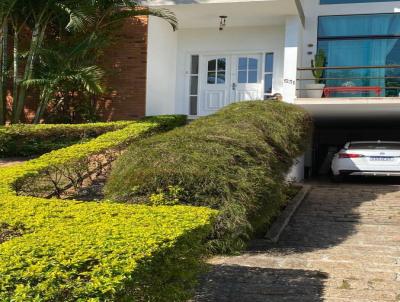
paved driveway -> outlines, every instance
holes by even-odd
[[[269,244],[261,240],[254,243],[250,251],[235,257],[219,257],[211,260],[212,270],[204,279],[193,301],[200,302],[207,301],[230,302],[335,301],[363,302],[400,301],[400,187],[388,185],[370,185],[342,184],[340,185],[320,185],[314,186],[306,199],[298,210],[277,244]]]

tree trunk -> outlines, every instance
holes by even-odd
[[[0,20],[0,71],[2,67],[2,55],[3,49],[2,47],[4,35],[3,34],[3,21]],[[0,76],[0,84],[2,83],[1,74]]]
[[[44,104],[43,100],[42,100],[39,105],[35,114],[34,120],[33,123],[35,124],[39,124],[41,117],[43,114],[45,105]]]
[[[19,76],[19,33],[17,29],[15,27],[14,32],[13,53],[13,110],[14,108],[18,98],[18,94]]]
[[[8,50],[7,52],[8,46],[8,23],[6,19],[3,23],[2,28],[2,36],[1,34],[2,39],[1,48],[2,48],[1,65],[0,78],[1,76],[0,87],[0,125],[4,125],[6,121],[5,122],[6,102],[6,90],[8,59]]]
[[[40,24],[36,22],[34,29],[32,33],[32,38],[24,73],[22,80],[25,81],[31,79],[33,69],[33,65],[36,57],[36,53],[40,42],[41,31],[40,30]],[[26,87],[22,85],[18,94],[18,99],[14,101],[16,102],[13,112],[12,123],[16,123],[20,122],[20,119],[24,108],[27,89]]]
[[[44,92],[41,97],[41,100],[36,112],[35,115],[33,123],[35,124],[39,124],[42,117],[46,109],[49,102],[49,100],[48,93],[46,93]]]

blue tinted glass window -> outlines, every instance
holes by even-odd
[[[249,71],[248,76],[248,83],[257,83],[258,81],[257,77],[258,73],[256,70],[254,71]]]
[[[320,0],[320,4],[344,4],[359,3],[363,3],[380,2],[390,2],[394,0]]]
[[[247,57],[241,57],[240,59],[239,57],[238,69],[241,70],[246,70],[247,68],[247,61],[248,63]]]
[[[382,96],[395,96],[399,95],[400,89],[400,69],[391,67],[389,65],[400,65],[400,14],[378,14],[372,15],[332,16],[320,17],[318,33],[318,48],[323,50],[326,55],[326,67],[356,67],[349,69],[329,69],[324,72],[325,84],[329,87],[376,87],[382,89]],[[372,96],[371,92],[359,92],[346,95],[344,92],[336,96]],[[374,66],[374,68],[363,68],[361,67]]]
[[[264,93],[269,94],[267,93],[272,93],[272,74],[265,74],[264,83]]]
[[[238,74],[238,82],[241,83],[247,83],[247,71],[239,71]]]
[[[258,61],[257,59],[249,58],[249,63],[248,68],[251,70],[257,70],[258,66]]]
[[[400,35],[400,14],[376,14],[372,15],[356,15],[334,16],[325,16],[319,17],[318,36],[320,37],[336,37],[338,36],[343,37],[350,36],[393,35]]]
[[[265,59],[265,72],[273,72],[273,53],[267,53]]]

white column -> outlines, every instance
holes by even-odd
[[[302,31],[303,30],[301,22],[298,16],[293,16],[286,19],[285,36],[284,61],[283,84],[283,100],[289,103],[293,103],[296,98],[297,70],[300,54],[300,50]],[[304,155],[296,159],[295,162],[287,176],[288,180],[302,181],[304,178]]]
[[[300,53],[299,48],[301,44],[301,39],[302,27],[301,22],[298,16],[292,16],[286,18],[285,37],[284,59],[283,84],[283,100],[289,103],[293,103],[296,97],[296,86],[297,70],[299,58]]]
[[[176,97],[175,93],[176,79],[177,38],[177,32],[174,32],[171,26],[164,20],[160,18],[150,16],[148,26],[147,73],[146,98],[146,115],[176,114],[175,107]]]

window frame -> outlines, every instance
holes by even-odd
[[[256,58],[249,56],[240,56],[238,57],[237,76],[237,83],[240,84],[255,84],[259,82],[260,68],[260,64],[262,64],[262,59],[261,61],[257,58]],[[256,72],[256,82],[249,82],[251,72]],[[246,59],[246,68],[244,69],[240,69],[240,60],[242,59]],[[241,82],[240,79],[239,73],[244,72],[246,73],[246,77],[245,82]],[[250,68],[250,60],[255,60],[256,62],[256,68]]]
[[[200,78],[200,55],[198,54],[192,54],[191,53],[190,58],[189,85],[189,92],[188,90],[189,96],[189,115],[193,116],[197,116],[198,114],[199,91],[199,87],[200,81],[199,76]],[[192,94],[192,78],[196,78],[197,76],[197,89],[196,94]],[[197,56],[197,73],[193,73],[193,58]],[[195,105],[192,104],[192,101],[195,97]]]
[[[273,52],[266,52],[265,54],[264,52],[263,65],[263,75],[262,80],[263,88],[262,86],[264,98],[265,99],[272,95],[273,93],[273,89],[274,71],[276,65],[275,62],[275,53]],[[271,91],[269,92],[268,93],[265,89],[265,81],[266,75],[271,75]],[[267,71],[266,68],[267,55],[272,55],[272,67],[271,71]]]
[[[226,84],[227,68],[227,59],[224,57],[220,57],[210,60],[208,60],[207,65],[207,85],[224,85]],[[214,81],[215,82],[211,83],[209,81],[209,75],[210,73],[214,73],[215,74]],[[213,61],[215,61],[215,68],[212,70],[210,70],[210,68],[209,63]],[[224,69],[219,69],[219,65],[220,61],[224,61],[225,67]],[[224,76],[223,82],[219,82],[219,75],[221,74],[225,75]]]

